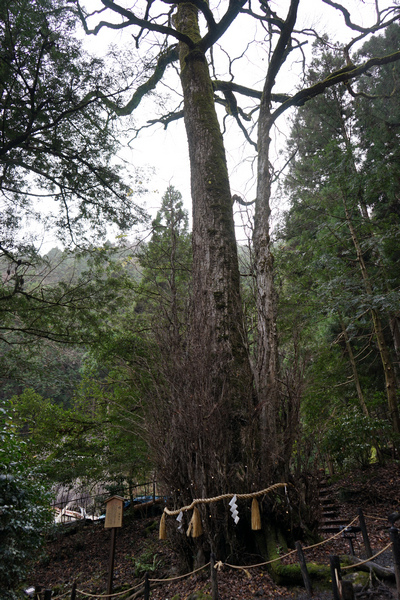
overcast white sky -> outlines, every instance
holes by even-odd
[[[190,204],[190,177],[187,153],[187,145],[183,121],[169,124],[167,131],[158,125],[151,129],[145,129],[133,143],[131,150],[127,150],[126,157],[133,165],[146,164],[155,168],[155,175],[152,179],[150,189],[158,191],[154,198],[149,198],[149,205],[153,202],[157,203],[157,199],[170,183],[182,192],[189,208]],[[339,12],[317,0],[300,0],[298,30],[305,24],[315,27],[320,33],[327,32],[333,40],[344,40],[348,36],[343,18]],[[230,122],[226,145],[230,169],[233,192],[246,195],[250,177],[248,170],[246,175],[238,168],[241,161],[254,155],[254,150],[250,147],[242,148],[243,137],[236,124]],[[251,20],[240,17],[222,40],[230,55],[239,54],[253,37]],[[254,86],[259,81],[258,90],[262,88],[262,79],[265,74],[266,60],[263,49],[253,49],[251,59],[245,61],[242,71],[235,81]],[[129,29],[122,33],[102,30],[97,37],[90,36],[87,43],[88,48],[93,47],[98,51],[105,48],[104,39],[122,46],[127,38],[131,40]],[[363,22],[368,14],[374,14],[375,0],[345,0],[345,5],[352,8],[352,14],[357,23]],[[299,69],[299,65],[292,64],[288,61],[287,69],[282,78],[282,88],[275,91],[289,92],[287,84],[290,79],[296,84],[296,78],[293,71]],[[277,13],[281,14],[282,2],[277,3]],[[143,119],[143,111],[138,111],[139,116]],[[162,92],[160,84],[156,90]]]
[[[134,167],[152,167],[155,171],[148,184],[150,192],[144,201],[153,215],[159,207],[162,195],[170,183],[182,193],[186,208],[191,211],[190,186],[190,172],[187,149],[187,144],[183,121],[171,123],[165,131],[160,124],[143,130],[137,139],[123,150],[123,159]],[[227,159],[231,177],[232,192],[237,193],[249,200],[253,199],[255,180],[253,174],[256,167],[254,159],[255,154],[254,149],[248,144],[244,145],[243,135],[235,123],[230,119],[226,136]],[[315,28],[321,34],[327,32],[333,41],[346,41],[349,35],[342,16],[338,11],[324,4],[319,0],[301,0],[297,30],[305,26]],[[243,61],[235,63],[236,73],[235,82],[261,89],[267,63],[266,47],[253,45]],[[233,25],[222,41],[224,47],[231,57],[240,55],[254,36],[253,19],[240,17]],[[107,46],[111,43],[122,49],[125,44],[133,45],[131,34],[128,27],[123,33],[104,29],[96,36],[86,36],[85,45],[88,50],[100,54],[107,52]],[[344,3],[351,12],[353,20],[359,24],[369,24],[374,21],[375,0],[345,0]],[[290,58],[283,73],[277,83],[276,92],[290,92],[298,82],[298,74],[302,65]],[[154,118],[153,110],[147,102],[137,112],[137,122],[143,123],[149,118]],[[277,135],[275,142],[276,152],[284,148],[284,136]],[[285,17],[285,12],[280,8],[288,2],[276,2],[276,10],[279,15]],[[172,96],[173,92],[159,84],[157,90],[161,95],[164,91]],[[220,56],[221,76],[226,62],[223,52]],[[278,122],[279,129],[286,133],[285,118]],[[94,1],[90,0],[90,9],[94,9]],[[179,87],[176,80],[171,86]],[[311,49],[312,39],[307,46]],[[106,12],[100,18],[106,18]]]

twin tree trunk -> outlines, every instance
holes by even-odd
[[[279,41],[271,57],[260,106],[258,133],[258,177],[253,239],[257,318],[257,354],[253,373],[250,364],[240,293],[240,281],[231,196],[224,145],[215,109],[213,88],[198,23],[198,8],[189,2],[178,4],[175,20],[176,29],[190,39],[190,43],[179,42],[181,78],[184,102],[184,115],[190,156],[193,211],[193,297],[190,337],[182,360],[184,385],[174,399],[175,407],[170,426],[173,442],[179,453],[169,475],[171,484],[176,486],[176,500],[190,500],[194,497],[209,497],[223,493],[251,491],[276,481],[283,475],[291,453],[291,440],[285,439],[282,424],[287,407],[281,406],[278,372],[278,356],[272,255],[269,232],[271,181],[269,158],[271,128],[280,111],[271,112],[272,87],[285,59],[296,18],[299,0],[292,0],[286,21],[282,25]],[[218,527],[227,535],[229,518],[211,507],[203,517],[215,517],[204,524],[210,540],[218,538]],[[389,404],[396,433],[400,429],[394,399]],[[388,394],[395,393],[392,381],[387,380]]]

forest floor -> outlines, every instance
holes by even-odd
[[[150,580],[176,578],[170,581],[152,582],[151,600],[193,600],[189,597],[196,591],[210,592],[209,567],[190,576],[178,579],[179,571],[177,558],[170,541],[158,541],[159,517],[126,515],[123,527],[117,531],[113,589],[114,593],[139,586],[147,570]],[[59,526],[47,541],[45,557],[34,566],[27,580],[28,586],[40,586],[45,589],[52,589],[55,597],[63,596],[68,600],[73,583],[77,583],[77,588],[99,599],[105,594],[109,559],[111,531],[104,528],[104,522],[88,522],[84,524]],[[368,469],[354,472],[330,485],[329,491],[340,507],[339,517],[349,524],[357,515],[357,507],[363,508],[373,554],[389,545],[388,515],[400,509],[400,466],[392,464],[384,467],[373,466]],[[239,600],[294,599],[301,600],[307,598],[304,588],[289,588],[275,585],[264,566],[239,571],[225,565],[218,572],[219,600]],[[305,552],[307,561],[329,565],[329,555],[349,554],[349,544],[340,533],[336,538]],[[394,584],[376,580],[373,585],[357,591],[356,600],[384,600],[396,597]],[[388,550],[377,559],[381,565],[393,566],[392,551]],[[363,558],[364,550],[361,534],[357,535],[354,545],[355,555]],[[315,600],[325,600],[332,598],[332,590],[314,592]],[[137,588],[128,593],[114,598],[133,598]],[[77,593],[78,600],[88,597]],[[286,562],[295,560],[295,553]],[[330,538],[327,533],[322,538]],[[263,562],[259,558],[253,562]]]

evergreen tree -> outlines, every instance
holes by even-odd
[[[379,241],[382,225],[375,225],[374,218],[370,217],[367,199],[376,183],[375,173],[364,171],[367,154],[360,143],[360,137],[364,136],[366,149],[368,131],[362,130],[356,116],[362,112],[359,105],[368,101],[357,96],[357,107],[354,100],[355,91],[344,86],[330,91],[323,102],[320,97],[309,103],[299,114],[293,126],[289,152],[297,153],[286,181],[292,205],[287,217],[285,238],[288,245],[283,252],[283,256],[290,256],[298,284],[309,280],[314,291],[312,298],[315,307],[328,325],[327,312],[332,315],[327,342],[337,341],[348,361],[349,379],[353,385],[360,411],[364,413],[365,419],[369,418],[368,404],[372,409],[375,386],[386,392],[388,405],[387,416],[396,435],[399,428],[397,397],[397,386],[392,363],[392,342],[384,329],[388,322],[387,307],[395,301],[396,292],[388,290],[388,271],[382,267],[386,260],[382,254]],[[309,74],[310,81],[316,80],[339,65],[334,54],[319,50]],[[367,357],[370,350],[363,342],[370,329],[374,331],[375,343],[371,348],[379,353],[382,368],[379,373]],[[369,378],[362,377],[367,362],[370,366]],[[309,289],[304,288],[303,299],[309,303]],[[374,372],[378,376],[375,382],[371,376]],[[378,436],[379,425],[376,430],[375,441]],[[292,274],[287,274],[291,280],[295,279]],[[371,138],[370,145],[375,146]]]
[[[38,459],[32,459],[28,452],[26,443],[20,440],[13,417],[11,408],[8,403],[2,403],[0,407],[0,586],[3,600],[15,600],[20,597],[19,588],[30,566],[31,562],[42,546],[44,539],[44,533],[51,520],[52,516],[49,509],[50,495],[43,481],[43,476]]]
[[[188,309],[190,297],[191,267],[191,237],[188,230],[188,213],[183,207],[181,194],[171,185],[166,191],[162,199],[161,207],[152,224],[152,236],[148,245],[138,256],[142,271],[142,278],[139,290],[136,311],[145,313],[145,318],[150,319],[157,336],[158,343],[164,338],[165,347],[178,348],[188,320]]]

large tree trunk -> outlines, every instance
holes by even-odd
[[[180,43],[181,78],[184,100],[184,112],[191,168],[191,187],[193,207],[193,274],[191,329],[185,356],[182,360],[181,382],[174,383],[174,403],[179,409],[173,412],[169,425],[171,438],[169,445],[180,449],[172,465],[165,465],[168,479],[175,487],[176,502],[186,502],[194,497],[210,497],[233,490],[237,493],[250,490],[253,484],[258,454],[252,450],[255,436],[251,435],[253,405],[252,375],[247,351],[240,293],[240,281],[231,196],[223,141],[215,109],[212,85],[204,52]],[[233,550],[233,520],[227,517],[226,507],[214,505],[201,515],[207,538],[221,557]],[[178,29],[190,37],[195,44],[200,40],[197,17],[197,8],[191,3],[178,4],[175,22]]]
[[[264,475],[269,479],[273,474],[280,455],[280,445],[278,439],[278,423],[279,401],[278,378],[278,354],[276,324],[276,297],[273,278],[273,256],[271,250],[270,234],[269,229],[270,211],[271,180],[269,159],[271,119],[268,108],[263,103],[260,110],[258,144],[258,181],[253,238],[254,252],[254,267],[256,283],[257,335],[256,383],[259,406],[261,440],[261,460],[263,467]]]
[[[286,19],[281,25],[279,39],[270,58],[261,101],[258,125],[258,141],[257,190],[253,236],[254,256],[254,267],[257,295],[256,299],[257,315],[257,355],[256,382],[260,413],[261,447],[261,459],[265,479],[275,479],[284,473],[291,453],[290,444],[283,444],[282,427],[279,422],[284,422],[279,386],[278,342],[276,324],[276,293],[274,285],[273,258],[270,237],[270,210],[271,187],[270,155],[271,131],[275,117],[272,108],[272,93],[276,78],[286,58],[286,53],[291,44],[291,36],[296,22],[299,0],[291,0]]]
[[[248,357],[245,349],[243,320],[239,287],[239,273],[231,195],[224,147],[214,103],[212,84],[205,55],[197,49],[191,51],[184,43],[180,46],[181,77],[184,99],[184,115],[188,141],[191,170],[191,187],[193,211],[193,328],[199,342],[207,341],[210,349],[228,363],[232,360],[247,367]],[[195,43],[199,38],[196,7],[189,3],[179,5],[176,20],[178,29],[192,38]]]

